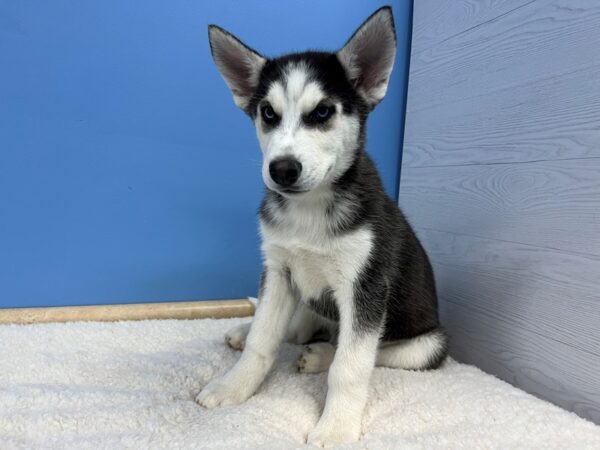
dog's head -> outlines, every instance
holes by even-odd
[[[391,8],[385,7],[378,10],[358,28],[341,50],[334,53],[322,52],[296,53],[268,60],[222,28],[213,25],[209,26],[209,40],[214,61],[232,92],[235,103],[253,119],[263,154],[262,176],[267,187],[289,198],[326,187],[339,178],[351,165],[363,140],[363,131],[367,115],[385,96],[396,53],[396,41]]]

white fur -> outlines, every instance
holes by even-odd
[[[281,118],[281,122],[273,129],[264,130],[261,115],[257,113],[255,121],[258,139],[263,153],[262,177],[265,183],[270,189],[277,190],[278,186],[269,176],[269,165],[273,160],[283,157],[293,157],[302,164],[302,171],[296,185],[300,190],[313,190],[335,179],[345,172],[351,163],[359,133],[360,125],[357,117],[342,114],[342,104],[334,101],[336,112],[330,119],[330,123],[325,131],[305,126],[302,121],[302,117],[310,112],[327,97],[318,84],[311,80],[310,71],[304,64],[290,64],[286,71],[284,80],[273,82],[264,100],[269,102],[275,111]]]
[[[302,301],[319,298],[325,289],[333,289],[336,294],[352,285],[367,261],[372,247],[373,234],[370,229],[364,227],[340,236],[328,235],[328,224],[323,212],[313,210],[319,207],[319,199],[312,209],[305,203],[307,199],[302,199],[299,203],[303,208],[289,208],[289,215],[297,216],[295,220],[289,220],[290,228],[283,226],[272,227],[262,224],[261,229],[263,240],[263,251],[267,259],[289,268],[293,282],[297,287]],[[342,300],[351,302],[351,298]],[[283,218],[284,224],[288,221]]]
[[[230,347],[235,350],[243,350],[247,336],[249,332],[251,326],[251,322],[249,322],[237,326],[231,329],[226,333],[225,338],[226,344]]]
[[[374,366],[379,337],[378,333],[373,333],[358,335],[353,332],[351,321],[354,317],[350,313],[350,306],[340,302],[343,307],[340,311],[340,331],[338,345],[333,361],[328,374],[328,391],[325,406],[321,417],[315,428],[308,436],[308,442],[319,446],[326,447],[339,443],[355,441],[360,437],[363,411],[367,400],[370,377]]]
[[[276,227],[265,229],[261,224],[261,232],[263,239],[281,243],[294,242],[301,246],[308,245],[312,248],[318,249],[327,246],[332,250],[336,250],[341,241],[336,239],[331,240],[330,236],[332,229],[337,229],[351,218],[352,210],[352,205],[339,200],[336,205],[335,215],[328,216],[325,211],[333,200],[333,195],[329,189],[317,189],[306,194],[296,196],[291,200],[290,207],[284,210],[278,209],[274,204],[266,204],[271,216],[276,224]],[[358,235],[353,235],[344,242],[352,242]]]
[[[303,373],[317,373],[322,372],[328,369],[332,362],[335,354],[335,348],[330,342],[317,342],[312,344],[306,345],[297,362],[298,370]]]
[[[377,365],[395,368],[412,369],[417,370],[428,366],[431,361],[444,351],[446,337],[436,331],[412,338],[384,344],[379,348],[376,361]]]
[[[247,337],[242,355],[232,369],[221,378],[214,379],[198,394],[196,401],[207,408],[240,403],[249,398],[261,384],[274,362],[277,352],[285,334],[287,326],[294,312],[297,303],[291,292],[286,273],[279,267],[270,266],[262,297],[257,309],[251,328]]]

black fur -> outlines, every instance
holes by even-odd
[[[308,306],[315,312],[326,319],[331,321],[338,322],[339,320],[339,311],[334,298],[332,290],[327,290],[322,293],[321,298],[315,299],[310,299],[308,302]]]

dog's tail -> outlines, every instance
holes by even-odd
[[[386,367],[416,370],[428,370],[438,368],[446,358],[448,351],[448,336],[442,328],[438,328],[434,330],[412,338],[382,343],[378,349],[376,365]]]

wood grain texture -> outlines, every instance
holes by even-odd
[[[402,190],[400,204],[407,213],[410,222],[418,228],[422,227],[555,249],[589,255],[600,255],[600,158],[585,160],[541,161],[531,163],[410,168],[403,171]]]
[[[600,255],[596,257],[570,254],[565,252],[503,241],[483,239],[472,236],[424,229],[420,229],[419,234],[432,260],[440,279],[439,292],[443,299],[468,307],[474,311],[494,317],[505,325],[528,330],[555,342],[559,342],[595,356],[600,368],[600,293],[598,289],[598,276],[600,272]],[[600,377],[597,387],[600,395]]]
[[[471,307],[457,304],[449,300],[442,305],[441,312],[442,317],[451,333],[452,356],[463,362],[471,364],[543,399],[556,404],[600,424],[599,395],[597,373],[599,363],[598,358],[587,353],[536,334],[527,328],[511,326],[498,320],[495,315],[473,311]],[[519,351],[515,351],[514,341],[519,341]]]
[[[446,41],[422,54],[412,54],[403,165],[419,166],[532,161],[538,160],[600,157],[600,79],[596,75],[600,69],[600,3],[593,0],[580,0],[576,2],[562,1],[524,3],[524,7]]]
[[[247,299],[236,300],[200,301],[130,304],[95,305],[87,306],[49,307],[35,308],[12,308],[0,309],[0,324],[21,324],[86,321],[154,320],[175,319],[181,320],[211,318],[222,318],[251,316],[254,312],[254,305]]]
[[[442,320],[452,336],[451,354],[460,360],[474,364],[534,394],[600,423],[600,168],[600,3],[594,0],[436,1],[415,2],[413,45],[399,202],[430,254],[438,283]]]
[[[467,31],[478,27],[486,23],[523,6],[523,2],[519,0],[415,0],[414,5],[414,14],[419,17],[419,21],[413,24],[413,54],[417,54],[430,48],[441,42],[452,38]]]

